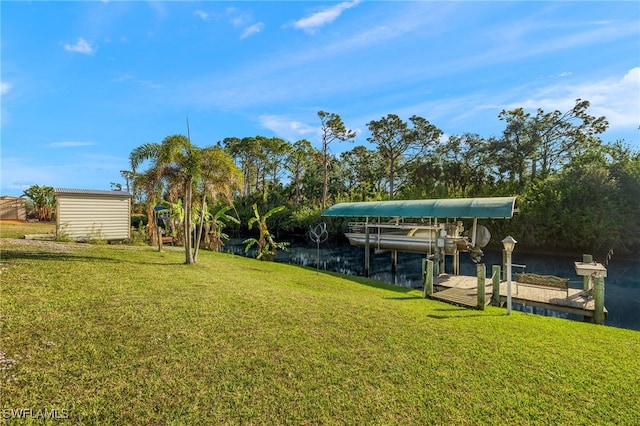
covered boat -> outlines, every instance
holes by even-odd
[[[430,256],[439,254],[455,256],[456,261],[459,252],[469,252],[474,261],[479,261],[482,255],[482,248],[490,241],[491,235],[487,228],[477,223],[478,219],[504,219],[514,217],[516,197],[489,197],[481,198],[419,200],[404,200],[369,202],[339,203],[323,211],[322,216],[347,217],[360,218],[362,221],[349,223],[349,230],[345,235],[352,245],[360,246],[378,251],[395,251],[421,253]],[[465,231],[461,219],[473,219],[473,224],[471,230]]]

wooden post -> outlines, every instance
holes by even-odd
[[[499,265],[493,265],[492,270],[492,282],[493,290],[492,294],[491,303],[494,306],[500,306],[500,291],[501,273],[501,269]]]
[[[486,276],[486,269],[485,264],[477,264],[477,309],[481,310],[485,310],[486,292],[485,284]]]
[[[583,288],[584,292],[589,290],[591,277],[589,276],[583,276]],[[588,254],[583,254],[583,257],[582,262],[585,263],[592,263],[593,259],[592,255]]]
[[[597,324],[604,325],[604,277],[597,277],[594,288],[595,309],[594,314],[594,322]]]
[[[391,253],[391,270],[392,274],[394,274],[396,273],[397,263],[397,251],[395,250],[394,249]]]
[[[365,225],[365,277],[369,277],[370,275],[370,234],[368,224],[368,219]]]
[[[423,297],[426,298],[433,293],[433,283],[434,273],[433,275],[434,261],[427,259],[423,259],[422,262],[423,286],[424,286],[423,293]]]

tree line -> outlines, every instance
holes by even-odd
[[[533,249],[558,249],[602,251],[613,247],[623,252],[632,253],[640,248],[640,154],[621,141],[606,143],[599,137],[609,127],[606,118],[590,115],[590,101],[578,99],[569,111],[527,112],[522,108],[501,111],[497,118],[505,123],[501,135],[486,138],[472,133],[443,137],[443,132],[425,118],[414,115],[405,121],[394,113],[368,123],[370,148],[358,144],[338,155],[332,153],[330,148],[336,144],[355,141],[356,132],[348,128],[338,114],[318,111],[321,145],[316,149],[309,140],[303,139],[293,142],[276,137],[256,136],[228,137],[203,150],[214,149],[226,157],[223,175],[229,177],[223,192],[226,196],[221,199],[213,197],[211,207],[213,213],[226,204],[233,205],[239,221],[246,224],[255,215],[254,204],[261,212],[284,206],[271,218],[275,232],[301,233],[322,220],[319,215],[327,207],[337,202],[406,199],[518,196],[519,212],[512,220],[491,223],[496,235],[509,233]],[[189,192],[184,178],[178,188],[166,178],[167,186],[161,191],[141,178],[137,171],[138,162],[132,164],[132,173],[135,191],[146,194],[145,203],[152,204],[164,199],[200,202],[205,193],[203,183],[190,183],[201,190]],[[341,233],[338,221],[332,228],[335,233]],[[138,155],[141,148],[132,151],[132,159]]]
[[[414,115],[405,121],[394,113],[367,123],[369,148],[359,143],[337,155],[330,149],[336,145],[354,142],[357,133],[348,128],[338,114],[318,111],[320,147],[316,148],[309,140],[287,141],[281,138],[261,136],[228,137],[202,149],[194,145],[186,135],[171,135],[160,142],[140,145],[130,153],[131,170],[122,171],[126,189],[120,183],[111,185],[134,192],[136,209],[153,225],[155,218],[154,206],[164,203],[176,222],[172,232],[177,232],[186,247],[186,263],[194,263],[201,238],[219,240],[226,222],[241,233],[248,233],[246,225],[261,212],[277,211],[269,215],[274,235],[282,233],[303,233],[322,220],[320,212],[334,203],[350,201],[518,196],[519,213],[512,219],[490,223],[494,235],[512,235],[531,249],[605,252],[610,248],[630,255],[640,249],[640,153],[631,149],[624,141],[605,142],[600,138],[608,127],[607,118],[590,115],[588,101],[578,99],[570,110],[530,113],[521,108],[501,111],[497,118],[505,124],[500,135],[488,137],[468,133],[447,136],[427,119]],[[333,220],[329,225],[333,233],[341,234],[343,222]],[[157,226],[146,226],[149,242],[157,239]],[[239,224],[221,220],[232,216]]]

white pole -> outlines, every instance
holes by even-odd
[[[511,315],[512,305],[512,297],[511,293],[512,281],[512,269],[511,251],[507,249],[507,307],[507,315]]]

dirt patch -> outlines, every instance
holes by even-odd
[[[23,220],[7,219],[0,219],[0,225],[5,224],[24,224],[29,222]]]

